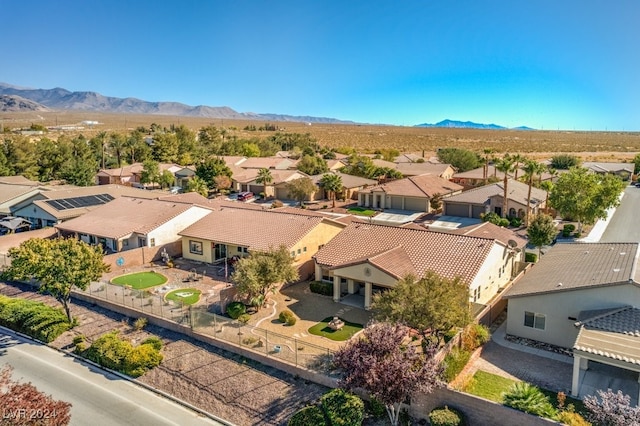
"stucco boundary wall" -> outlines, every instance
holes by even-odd
[[[121,314],[132,318],[145,317],[149,323],[190,337],[199,341],[258,362],[267,366],[272,367],[298,377],[332,388],[337,387],[337,381],[329,376],[289,364],[276,358],[267,356],[250,350],[246,347],[235,345],[223,340],[216,339],[210,336],[195,332],[187,325],[182,325],[167,319],[162,318],[150,313],[144,313],[132,308],[115,303],[102,299],[93,297],[87,294],[78,292],[73,292],[73,297],[77,299]]]
[[[531,263],[525,263],[518,275],[511,280],[509,284],[505,287],[489,301],[476,317],[476,322],[483,325],[490,327],[493,323],[507,307],[507,300],[502,295],[508,291],[520,278],[526,274],[533,264]]]
[[[180,257],[182,256],[182,242],[180,240],[175,242],[153,247],[141,247],[110,254],[104,256],[103,261],[110,266],[112,271],[123,267],[117,265],[117,261],[121,258],[124,266],[127,268],[142,266],[151,262],[160,260],[162,250],[166,250],[167,254],[173,258]]]
[[[429,413],[435,408],[445,406],[457,409],[465,415],[468,423],[474,426],[509,426],[516,425],[541,426],[560,425],[560,423],[525,413],[488,400],[446,388],[441,388],[428,395],[420,395],[412,398],[408,413],[415,418],[427,418]]]

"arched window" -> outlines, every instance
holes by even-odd
[[[510,208],[509,211],[509,215],[507,216],[511,217],[515,217],[516,213],[516,212],[515,208]]]
[[[525,211],[523,209],[519,209],[518,212],[518,216],[521,220],[522,219],[525,217]]]

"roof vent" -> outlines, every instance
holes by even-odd
[[[561,287],[564,285],[562,284],[564,283],[560,282],[555,286],[557,287]]]
[[[620,272],[620,268],[614,268],[613,271],[616,272]]]
[[[621,252],[618,254],[622,255],[626,255],[626,252]]]

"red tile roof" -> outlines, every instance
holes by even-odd
[[[412,273],[417,276],[423,276],[429,269],[448,278],[459,276],[469,284],[480,270],[492,248],[497,243],[494,239],[451,234],[416,229],[377,225],[353,222],[319,251],[314,257],[319,265],[331,269],[366,262],[380,267],[399,279],[408,273]]]

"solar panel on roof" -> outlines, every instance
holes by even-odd
[[[70,209],[79,208],[90,207],[105,204],[114,199],[114,197],[109,194],[98,194],[86,196],[72,197],[63,199],[49,200],[44,201],[55,209],[59,211]]]

